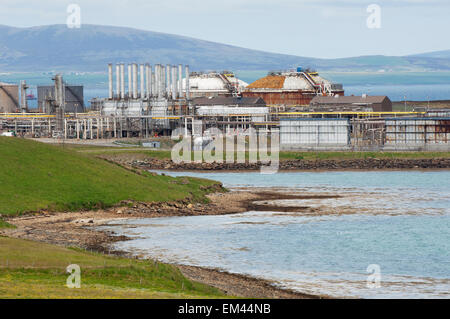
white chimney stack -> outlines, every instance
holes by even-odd
[[[178,67],[178,83],[177,81],[178,89],[177,88],[178,95],[181,99],[182,97],[182,82],[183,74],[182,64],[179,64]]]
[[[128,98],[131,98],[132,96],[132,65],[130,64],[128,64]]]
[[[187,65],[185,66],[186,78],[185,83],[186,99],[190,99],[190,78],[189,65]]]
[[[137,99],[138,95],[138,65],[135,63],[133,63],[133,95],[133,99]]]
[[[120,66],[120,80],[121,84],[120,97],[122,100],[125,98],[125,82],[124,67],[124,63],[121,63]]]
[[[176,66],[172,66],[172,99],[175,100],[177,99],[177,81]]]
[[[109,99],[113,99],[113,76],[112,63],[108,64],[108,85],[109,91],[108,97]]]
[[[119,64],[116,64],[116,90],[117,98],[119,98],[120,94],[120,68]]]

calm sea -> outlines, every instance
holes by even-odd
[[[321,75],[337,83],[342,83],[347,95],[360,95],[364,93],[371,95],[387,95],[394,101],[411,100],[419,100],[423,101],[432,100],[441,100],[450,99],[450,72],[405,72],[401,73],[397,72],[361,73],[338,73],[322,72]],[[84,85],[84,95],[86,105],[89,105],[89,100],[95,97],[106,97],[108,93],[107,73],[69,73],[64,75],[64,78],[67,83],[75,85]],[[52,79],[53,73],[0,73],[0,82],[10,82],[17,83],[21,80],[26,80],[31,87],[30,91],[37,96],[36,85],[52,85]],[[236,74],[243,80],[250,83],[261,77],[266,75],[267,71],[237,71]],[[37,101],[30,101],[30,107],[36,107]]]
[[[265,175],[254,173],[173,173],[173,175],[190,175],[222,181],[229,188],[269,189],[301,194],[339,194],[340,198],[275,201],[280,205],[309,206],[322,211],[326,215],[306,216],[294,213],[266,212],[249,212],[235,215],[178,217],[129,220],[116,225],[106,226],[108,230],[129,236],[134,240],[118,243],[116,248],[129,250],[168,262],[217,268],[234,273],[239,273],[272,280],[278,285],[307,293],[346,297],[383,298],[450,298],[450,171],[421,172],[417,171],[387,171],[383,172],[294,172]],[[368,288],[368,266],[379,269],[379,288]]]

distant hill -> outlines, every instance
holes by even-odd
[[[450,50],[444,50],[442,51],[428,52],[426,53],[411,55],[413,57],[422,57],[435,58],[450,59]]]
[[[339,59],[320,59],[265,52],[175,35],[120,27],[89,25],[84,25],[79,29],[70,29],[63,25],[51,25],[29,28],[18,28],[0,25],[0,71],[25,71],[29,72],[40,71],[105,71],[107,63],[124,62],[177,63],[189,64],[193,70],[271,70],[291,68],[297,66],[310,67],[325,71],[377,71],[381,69],[388,70],[450,70],[450,56],[443,54],[420,55],[400,57],[378,56],[367,56]]]

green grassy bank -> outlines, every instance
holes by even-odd
[[[165,176],[154,176],[146,172],[140,173],[128,170],[85,153],[77,152],[73,149],[49,145],[24,139],[5,137],[0,137],[0,215],[15,215],[30,211],[47,210],[70,210],[87,209],[111,206],[123,200],[133,200],[149,202],[156,201],[170,201],[190,197],[194,200],[204,200],[205,191],[203,186],[209,186],[216,182],[188,177],[188,184],[183,180]]]
[[[64,148],[18,138],[0,137],[0,214],[0,228],[15,228],[1,218],[41,210],[69,210],[88,209],[113,205],[123,200],[151,201],[169,201],[190,198],[194,201],[205,201],[205,186],[211,186],[217,182],[193,178],[174,178],[130,170],[69,148]],[[222,293],[217,289],[191,281],[185,278],[176,267],[151,261],[139,260],[108,256],[76,249],[71,249],[40,243],[4,237],[0,237],[0,298],[212,298],[223,297]],[[68,275],[65,268],[71,264],[78,264],[81,268],[81,289],[72,289],[65,286]]]
[[[280,151],[279,156],[280,160],[290,160],[294,159],[313,160],[336,160],[359,159],[373,158],[382,159],[421,159],[444,158],[450,158],[450,152],[421,152],[417,151],[405,152],[374,152],[364,151],[360,152],[344,151],[311,151],[307,152],[295,151]],[[82,145],[65,145],[64,147],[78,152],[84,154],[94,155],[135,154],[143,154],[148,157],[163,159],[171,159],[171,150],[150,150],[142,148],[129,149],[123,148]],[[246,158],[248,158],[248,151],[246,154]]]
[[[88,252],[77,249],[66,248],[24,240],[0,237],[0,298],[144,298],[221,298],[225,296],[217,289],[186,279],[177,268],[171,265],[149,261],[107,256],[100,254]],[[66,271],[66,267],[71,264],[76,264],[80,266],[81,272],[81,288],[68,288],[65,283],[69,275]]]

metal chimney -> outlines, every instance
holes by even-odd
[[[159,93],[160,71],[160,66],[158,63],[155,67],[155,71],[154,74],[155,78],[154,91],[154,95],[157,97],[159,97]]]
[[[161,98],[163,97],[163,89],[162,89],[164,85],[163,78],[163,71],[164,73],[163,66],[161,65],[159,65],[158,80],[158,85],[159,83],[158,90],[158,97]]]
[[[186,77],[185,82],[185,90],[186,94],[185,96],[187,100],[190,99],[190,78],[189,65],[186,65],[185,68]]]
[[[28,111],[28,107],[27,100],[26,91],[28,88],[28,87],[25,80],[21,80],[20,83],[21,103],[21,107],[22,113],[27,113]]]
[[[146,94],[145,93],[145,77],[144,68],[144,64],[140,64],[140,98],[143,99],[144,99]]]
[[[176,66],[172,66],[172,99],[175,100],[177,99],[177,81]]]
[[[120,97],[122,100],[125,98],[125,82],[124,67],[124,63],[121,63],[120,66],[120,80],[121,84]]]
[[[132,65],[130,64],[128,64],[128,98],[131,98],[132,94]]]
[[[55,102],[57,106],[62,108],[64,103],[64,97],[63,80],[61,75],[60,74],[56,74],[58,75],[55,75]]]
[[[171,68],[170,64],[167,64],[166,69],[166,82],[167,80],[166,90],[167,96],[170,97],[171,87]]]
[[[108,64],[108,76],[109,92],[108,97],[109,99],[113,99],[113,76],[112,63]]]
[[[150,82],[149,78],[150,76],[149,65],[147,62],[145,65],[145,91],[144,98],[147,99],[149,98],[150,92],[149,84]]]
[[[120,96],[120,68],[119,64],[116,64],[116,90],[117,98],[121,97]]]
[[[135,63],[133,63],[133,95],[133,99],[137,99],[138,95],[138,65]]]
[[[178,84],[177,82],[178,87],[177,92],[178,90],[178,95],[180,98],[183,97],[182,90],[182,80],[183,76],[182,72],[183,72],[182,68],[182,64],[179,64],[178,67]]]
[[[153,97],[157,95],[156,90],[156,65],[155,67],[155,71],[153,72],[151,72],[152,85],[151,86],[151,96]]]
[[[166,94],[167,90],[166,73],[166,66],[164,65],[162,65],[162,95],[164,96],[168,95]]]

